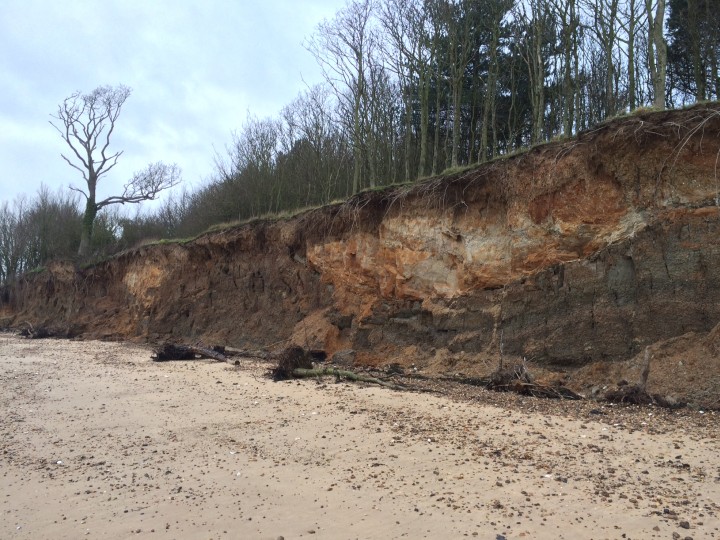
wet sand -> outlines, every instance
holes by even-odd
[[[334,379],[273,382],[264,376],[269,365],[247,360],[237,366],[209,361],[153,363],[148,348],[116,343],[22,339],[0,334],[0,539],[150,538],[367,539],[405,538],[570,539],[720,538],[720,445],[717,412],[694,410],[671,412],[653,408],[622,407],[583,402],[562,403],[532,398],[501,398],[484,390],[466,387],[460,395],[398,391],[360,384],[336,383]]]

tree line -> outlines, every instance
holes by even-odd
[[[387,184],[409,182],[448,170],[486,161],[556,137],[570,136],[607,118],[643,107],[676,107],[704,100],[717,100],[720,94],[720,0],[407,0],[350,0],[333,18],[322,22],[304,44],[322,68],[324,82],[306,89],[274,117],[260,118],[250,115],[232,136],[225,152],[216,155],[212,179],[197,191],[174,191],[157,210],[130,215],[97,207],[100,226],[93,232],[92,251],[98,255],[133,245],[147,238],[177,238],[191,236],[213,225],[320,205]],[[19,222],[18,212],[43,207],[42,198],[72,206],[72,197],[42,192],[36,202],[2,207]],[[47,259],[35,250],[21,265],[24,270]],[[6,279],[19,270],[9,262],[1,262],[0,279]],[[79,240],[68,241],[68,254]]]

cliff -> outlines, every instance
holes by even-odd
[[[140,247],[84,270],[59,262],[3,291],[2,324],[15,327],[25,321],[64,329],[67,334],[88,337],[157,340],[171,338],[239,346],[280,346],[290,341],[329,352],[353,348],[358,364],[378,365],[396,362],[433,372],[478,373],[496,366],[500,353],[510,360],[524,357],[542,370],[572,372],[598,362],[606,366],[631,365],[646,345],[660,349],[681,336],[699,336],[687,347],[694,348],[720,321],[720,209],[718,205],[720,141],[720,105],[707,104],[680,111],[646,112],[608,122],[567,141],[554,142],[443,178],[358,195],[344,203],[313,210],[288,219],[263,220],[203,235],[193,241]],[[714,347],[707,347],[705,386],[720,389],[720,369]],[[665,380],[656,376],[658,388],[672,383],[674,376],[669,363]]]

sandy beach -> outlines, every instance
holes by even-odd
[[[265,376],[269,364],[243,359],[238,366],[207,360],[155,363],[148,347],[121,343],[23,339],[0,333],[0,539],[150,538],[187,539],[260,538],[386,539],[390,538],[575,539],[720,538],[720,445],[717,412],[693,409],[674,411],[583,402],[563,402],[493,393],[473,387],[435,392],[409,392],[330,379],[274,382]]]

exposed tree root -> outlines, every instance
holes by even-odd
[[[504,368],[501,367],[491,374],[484,386],[490,390],[499,391],[511,391],[519,394],[545,398],[579,400],[583,399],[583,397],[569,389],[563,386],[557,385],[543,385],[535,383],[533,376],[529,372],[525,363],[523,363]]]
[[[527,395],[535,397],[558,399],[583,400],[582,396],[563,386],[549,386],[524,382],[517,380],[505,385],[498,385],[496,384],[486,387],[496,391],[511,391],[523,395]]]
[[[312,358],[309,352],[299,347],[295,346],[286,349],[279,353],[277,365],[271,372],[273,380],[277,381],[290,379],[294,377],[294,371],[297,369],[313,369]]]

